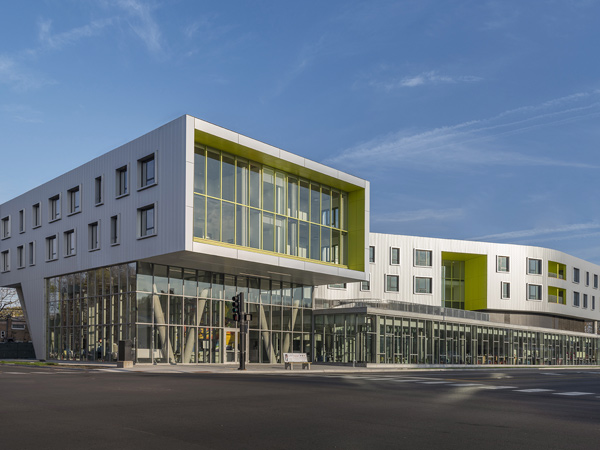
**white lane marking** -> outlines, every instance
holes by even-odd
[[[8,372],[2,372],[6,374],[17,375],[25,375],[29,373],[27,372],[10,372],[6,371]]]
[[[491,385],[482,387],[484,389],[494,390],[509,389],[517,389],[517,387],[515,386],[494,386]]]
[[[564,376],[564,374],[552,373],[547,373],[543,372],[540,374],[544,375],[553,376]]]
[[[476,383],[458,383],[454,384],[449,384],[449,386],[458,387],[472,387],[483,386],[482,384]]]
[[[532,393],[545,392],[549,392],[554,391],[551,389],[525,389],[521,390],[516,390],[516,392]]]
[[[402,383],[408,383],[417,382],[417,380],[407,379],[390,379],[389,381],[397,382]]]
[[[589,395],[593,395],[595,393],[583,392],[578,392],[574,391],[576,392],[570,392],[554,393],[553,395],[575,396]]]
[[[422,382],[424,381],[420,381],[417,383],[424,384],[446,384],[451,383],[448,381],[428,381]]]

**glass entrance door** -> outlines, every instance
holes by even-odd
[[[225,329],[224,337],[225,341],[225,363],[235,363],[239,362],[239,334],[238,330],[234,329]]]

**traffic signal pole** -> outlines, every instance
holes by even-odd
[[[240,332],[240,361],[239,370],[246,370],[246,341],[248,330],[248,320],[251,320],[250,316],[245,313],[245,307],[244,294],[240,293],[232,297],[233,305],[233,319],[238,323]]]

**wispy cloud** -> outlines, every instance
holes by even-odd
[[[83,26],[74,28],[64,32],[53,34],[51,30],[52,22],[51,20],[42,20],[39,24],[39,39],[43,47],[52,49],[59,50],[68,45],[73,44],[83,38],[91,37],[99,34],[106,27],[112,24],[113,20],[109,18],[107,19],[97,20]]]
[[[542,236],[546,236],[545,240],[551,239],[550,235],[555,235],[567,233],[570,235],[577,232],[600,229],[600,222],[589,222],[587,223],[561,225],[554,227],[549,227],[535,228],[523,230],[519,230],[470,238],[473,240],[481,240],[485,241],[490,240],[513,241],[517,239],[529,238],[533,238]]]
[[[401,88],[411,88],[429,85],[468,83],[481,81],[483,79],[477,76],[463,75],[456,76],[439,74],[437,71],[429,71],[416,75],[403,77],[398,80],[390,80],[384,81],[374,80],[369,83],[372,86],[389,91]]]
[[[128,14],[126,20],[132,30],[145,44],[149,51],[156,53],[162,53],[163,49],[162,36],[160,29],[152,14],[155,6],[136,0],[118,0],[117,5]]]
[[[21,92],[33,90],[37,89],[45,85],[53,84],[53,81],[47,79],[26,69],[14,58],[0,55],[0,83],[11,86],[15,90]]]
[[[30,107],[25,105],[0,105],[0,111],[9,117],[16,121],[20,122],[29,123],[42,123],[42,114],[41,112]]]
[[[374,139],[345,150],[337,156],[324,162],[350,168],[359,164],[363,167],[394,167],[400,164],[415,166],[425,166],[429,169],[443,170],[488,165],[529,166],[554,166],[587,169],[600,169],[598,164],[565,159],[561,160],[528,152],[520,152],[505,149],[498,141],[503,137],[539,128],[574,122],[600,115],[600,91],[597,90],[558,98],[536,105],[523,107],[502,112],[496,116],[418,132],[404,130]]]
[[[450,209],[423,209],[411,211],[400,211],[395,213],[379,214],[371,219],[377,223],[396,223],[417,222],[426,220],[430,221],[455,219],[464,216],[465,210],[461,208],[454,208]]]

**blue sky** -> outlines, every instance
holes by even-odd
[[[235,2],[111,0],[42,0],[34,2],[2,2],[0,15],[0,203],[18,195],[183,114],[192,115],[370,180],[372,191],[372,231],[534,245],[555,248],[600,264],[600,62],[598,58],[600,2],[594,0],[528,1],[375,1]]]

